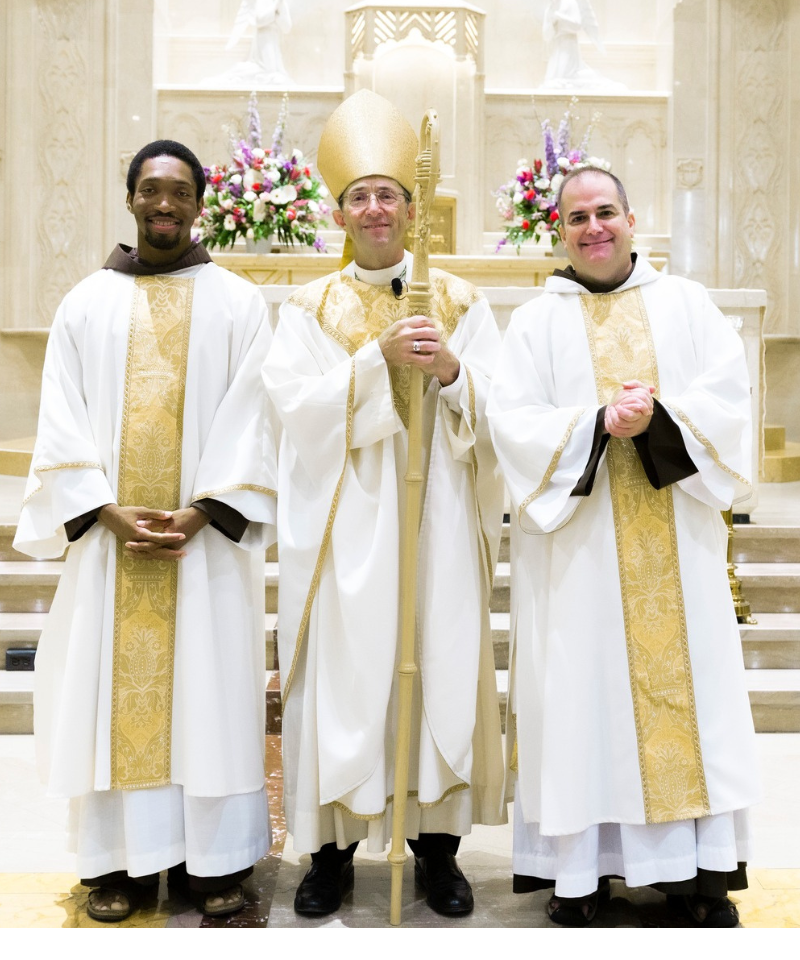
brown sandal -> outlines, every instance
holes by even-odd
[[[221,891],[207,893],[202,899],[200,908],[205,916],[214,917],[227,915],[237,912],[243,908],[245,901],[243,890],[239,883],[231,887]]]

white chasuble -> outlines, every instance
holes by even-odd
[[[399,560],[407,434],[408,381],[403,372],[391,377],[376,340],[382,330],[408,313],[407,304],[394,298],[387,279],[377,286],[353,277],[352,268],[302,287],[284,306],[263,374],[283,427],[279,464],[280,658],[284,704],[284,757],[287,822],[297,850],[315,851],[323,843],[369,837],[374,849],[382,849],[392,793],[396,666],[399,622]],[[416,725],[410,782],[410,836],[435,821],[434,832],[468,833],[471,822],[499,822],[503,817],[498,711],[492,659],[488,604],[502,518],[502,487],[484,416],[489,376],[499,343],[496,326],[484,299],[469,284],[432,270],[433,300],[431,315],[443,339],[462,362],[458,380],[446,389],[428,381],[423,403],[424,493],[418,564],[417,659],[420,671],[415,693]]]
[[[761,797],[740,641],[726,573],[726,528],[719,511],[747,491],[750,434],[748,381],[742,343],[699,284],[656,273],[647,263],[637,263],[630,278],[611,294],[589,294],[579,283],[563,277],[548,278],[545,296],[514,311],[486,409],[512,503],[511,667],[508,750],[525,819],[547,836],[576,835],[596,824],[659,824],[742,810]],[[588,497],[571,495],[589,460],[598,410],[631,378],[655,385],[655,395],[679,430],[698,472],[658,491],[649,484],[632,441],[610,439]]]

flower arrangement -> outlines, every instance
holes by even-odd
[[[233,144],[231,162],[224,165],[215,164],[205,168],[207,183],[202,210],[195,225],[198,238],[208,248],[232,246],[239,236],[252,241],[276,236],[280,242],[288,244],[298,243],[312,246],[319,251],[325,251],[324,241],[316,235],[319,228],[327,226],[324,216],[331,210],[324,200],[329,192],[305,162],[301,151],[295,147],[288,156],[282,150],[288,106],[288,95],[284,95],[271,147],[264,149],[261,144],[261,128],[256,96],[254,92],[250,98],[248,112],[248,137]]]
[[[545,159],[535,159],[532,164],[525,158],[519,160],[515,177],[493,192],[500,215],[506,223],[505,234],[496,247],[495,253],[510,242],[514,244],[519,254],[521,245],[529,240],[539,240],[549,235],[553,247],[559,240],[558,229],[560,222],[556,201],[559,187],[565,175],[572,170],[586,165],[596,166],[606,170],[610,169],[610,163],[600,158],[588,155],[588,143],[593,125],[600,116],[595,114],[580,144],[575,149],[570,146],[572,111],[568,109],[561,121],[555,137],[549,119],[541,124],[543,134]],[[573,99],[572,106],[578,101]]]

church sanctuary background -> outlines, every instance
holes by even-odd
[[[752,498],[738,507],[734,553],[742,589],[756,623],[741,626],[753,711],[764,754],[768,798],[755,839],[764,870],[785,874],[775,925],[800,926],[800,829],[780,819],[800,804],[800,173],[800,0],[583,0],[581,30],[566,37],[545,29],[549,0],[479,0],[438,4],[299,0],[4,0],[0,6],[0,729],[0,849],[0,893],[3,875],[66,870],[43,859],[17,857],[9,811],[22,802],[5,770],[21,770],[33,785],[32,672],[5,671],[7,649],[33,649],[57,579],[56,564],[26,563],[10,549],[35,435],[45,346],[55,309],[69,289],[104,263],[116,242],[135,244],[135,223],[125,207],[125,173],[136,150],[156,137],[184,141],[206,166],[230,161],[232,140],[246,134],[251,93],[256,94],[264,142],[268,144],[288,92],[284,148],[298,148],[316,175],[316,148],[325,119],[352,92],[366,87],[393,100],[416,129],[431,106],[442,118],[442,180],[437,196],[433,263],[474,282],[486,292],[502,332],[514,308],[530,298],[565,258],[548,234],[514,249],[495,193],[515,177],[521,159],[544,158],[543,121],[556,133],[569,110],[573,145],[589,131],[588,154],[607,161],[626,186],[636,218],[636,249],[659,269],[701,281],[744,338],[753,390],[755,486]],[[335,270],[341,253],[341,236],[329,215],[317,247],[268,244],[265,252],[242,240],[212,257],[260,287],[275,321],[279,304],[295,286]],[[505,697],[508,615],[506,555],[496,582],[507,594],[492,607],[499,695]],[[268,663],[272,660],[278,557],[267,563]],[[280,729],[277,675],[269,675],[267,692],[273,735]],[[24,803],[39,804],[32,785]]]

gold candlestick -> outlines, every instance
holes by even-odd
[[[736,568],[733,558],[733,540],[734,536],[733,517],[732,508],[721,512],[728,528],[727,553],[727,563],[728,577],[737,620],[741,624],[756,624],[757,620],[750,615],[750,604],[743,595],[741,589],[741,581],[736,575]]]

